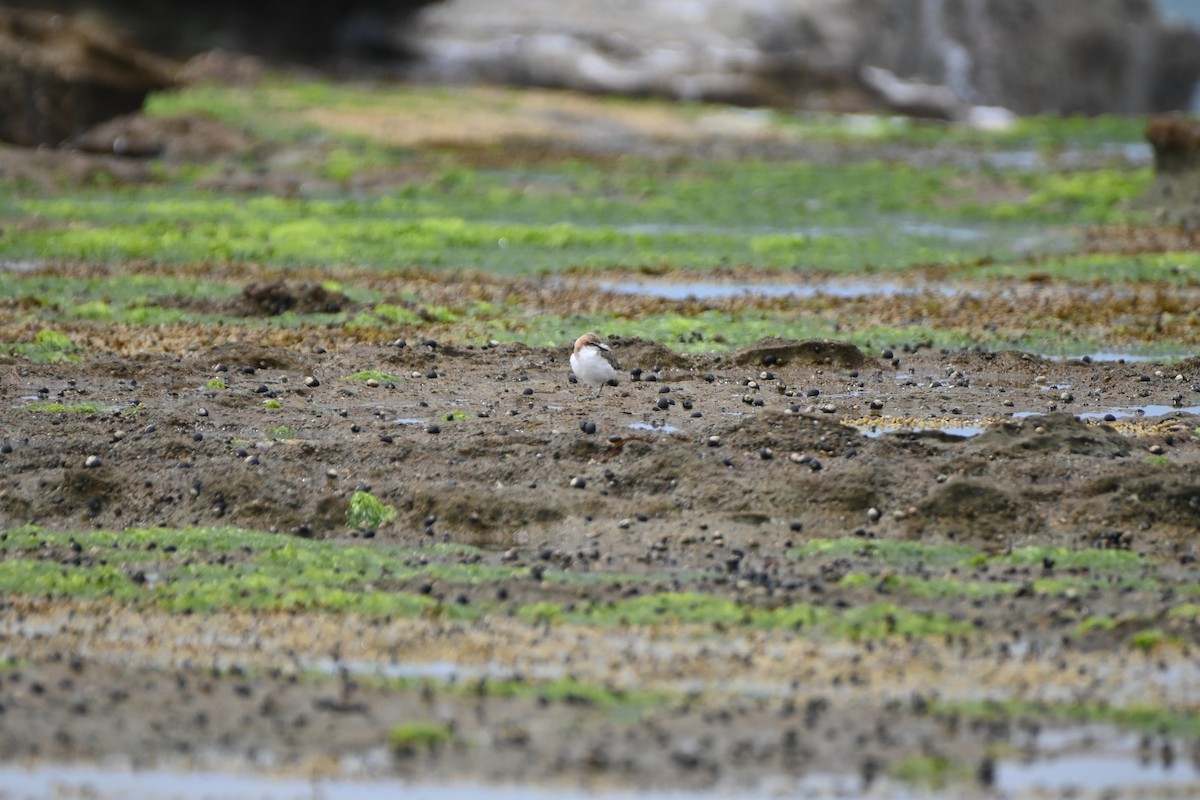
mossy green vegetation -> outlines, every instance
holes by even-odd
[[[912,756],[889,767],[887,773],[906,783],[926,789],[941,790],[952,784],[968,782],[974,776],[970,765],[953,761],[945,756],[933,754]]]
[[[53,401],[33,401],[23,407],[26,411],[50,413],[96,414],[101,412],[105,409],[98,403],[87,402],[66,404]]]
[[[398,512],[394,507],[384,503],[370,493],[362,490],[355,492],[350,498],[347,515],[347,524],[352,527],[369,528],[377,528],[381,525],[396,518]]]
[[[1180,736],[1190,738],[1200,735],[1200,715],[1187,708],[1172,708],[1147,704],[1112,705],[1103,701],[1046,703],[1016,699],[945,702],[938,701],[931,704],[930,711],[938,715],[956,715],[967,719],[991,720],[1024,718],[1035,719],[1046,719],[1078,723],[1102,723],[1155,735]]]
[[[18,355],[36,363],[49,363],[72,362],[79,360],[82,350],[67,334],[50,328],[44,328],[38,332],[32,342],[22,342],[0,345],[0,348],[13,355]]]
[[[392,374],[376,370],[363,370],[344,377],[346,380],[364,383],[371,380],[377,381],[381,384],[392,383],[401,383],[403,379]]]
[[[454,737],[452,730],[443,723],[424,721],[413,721],[398,725],[393,728],[389,736],[389,743],[394,753],[402,755],[411,755],[420,750],[434,750],[453,741]]]

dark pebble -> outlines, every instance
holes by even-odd
[[[715,375],[711,372],[707,372],[709,373],[705,373],[704,378],[705,381],[711,383],[715,381]]]
[[[762,358],[763,364],[766,366],[770,366],[774,365],[778,363],[778,359],[776,355],[772,354],[768,354]]]
[[[596,424],[591,421],[585,421],[580,423],[580,428],[583,433],[590,435],[594,435],[596,432]]]
[[[656,404],[657,408],[661,410],[667,410],[670,406],[670,401],[666,398],[660,398]]]
[[[1106,413],[1103,418],[1105,422],[1113,422],[1117,419],[1115,415],[1110,413]]]
[[[802,531],[803,527],[802,523],[799,521],[792,521],[789,525],[789,529],[794,532],[798,532]]]
[[[193,441],[197,441],[198,442],[203,440],[204,438],[203,434],[199,432],[195,432],[192,436]]]
[[[811,397],[816,397],[820,395],[820,391],[815,388],[811,388],[806,391],[806,396]]]
[[[393,437],[389,434],[384,433],[379,436],[380,441],[384,443],[391,443],[394,441]]]
[[[351,425],[351,431],[354,433],[358,433],[361,429],[359,425],[355,423]]]
[[[306,386],[311,387],[318,387],[320,384],[319,380],[314,376],[306,376],[305,381]]]
[[[241,372],[245,374],[255,374],[256,370],[253,366],[245,366],[241,368]]]
[[[428,433],[433,434],[440,434],[440,427],[436,424],[430,424],[426,429]]]
[[[884,359],[890,360],[894,358],[894,354],[892,350],[886,347],[881,354]]]
[[[5,443],[2,445],[0,445],[0,453],[8,454],[12,452],[12,447],[10,443]]]
[[[681,404],[684,410],[691,410],[693,407],[693,402],[690,400],[682,400]]]
[[[657,391],[661,394],[667,394],[671,392],[670,386],[663,386]]]
[[[526,396],[530,396],[534,393],[532,388],[527,387],[523,389],[522,394]]]
[[[700,418],[703,416],[701,411],[693,411],[691,415],[692,418]]]
[[[752,405],[757,407],[761,407],[765,405],[765,400],[760,397],[754,399]]]
[[[434,379],[438,377],[437,371],[431,369],[426,372],[426,378],[430,379]]]
[[[643,381],[652,382],[656,382],[658,379],[657,375],[652,373],[648,374],[643,374],[642,379]]]
[[[816,459],[811,459],[808,463],[809,468],[813,471],[819,471],[823,469],[823,466],[820,461]]]
[[[268,386],[264,384],[260,384],[254,391],[259,394],[267,394],[270,390]]]

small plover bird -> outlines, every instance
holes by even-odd
[[[573,353],[570,358],[570,365],[574,373],[581,382],[590,386],[598,387],[597,396],[601,393],[605,384],[616,378],[621,367],[608,346],[592,331],[581,336],[575,341]]]

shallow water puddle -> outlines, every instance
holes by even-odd
[[[1200,415],[1200,406],[1177,407],[1164,405],[1151,404],[1142,406],[1108,407],[1103,410],[1082,412],[1075,415],[1081,419],[1091,419],[1105,421],[1112,421],[1119,419],[1150,417],[1160,417],[1175,412],[1196,415]],[[1036,411],[1022,411],[1011,414],[1014,419],[1024,419],[1041,416],[1044,412]]]
[[[1082,791],[1147,790],[1175,787],[1195,787],[1200,785],[1200,766],[1186,759],[1171,757],[1165,761],[1160,758],[1143,758],[1134,751],[1132,739],[1124,738],[1125,747],[1115,748],[1113,753],[1095,752],[1063,754],[1034,760],[1027,763],[1015,760],[999,762],[996,766],[996,787],[1002,792],[1052,792],[1056,794]]]
[[[675,426],[665,424],[657,425],[652,423],[636,422],[628,425],[627,427],[634,430],[655,431],[666,433],[673,433],[678,432],[679,428]]]
[[[540,789],[516,786],[478,786],[465,784],[422,785],[396,780],[362,780],[338,779],[307,780],[227,773],[215,771],[189,771],[157,770],[133,771],[86,766],[49,765],[26,769],[0,765],[0,798],[20,799],[85,797],[91,800],[162,800],[207,800],[212,797],[227,800],[316,800],[321,797],[342,800],[374,800],[381,797],[402,797],[406,800],[580,800],[599,797],[615,800],[683,800],[707,795],[675,793],[607,793],[600,795],[567,789]]]
[[[393,424],[406,425],[426,425],[426,420],[415,418],[405,418],[403,417],[392,420]]]
[[[985,431],[983,427],[972,425],[954,425],[950,426],[934,425],[913,425],[907,421],[883,421],[879,423],[855,426],[856,430],[870,438],[879,438],[885,435],[897,435],[933,432],[964,438],[968,438],[980,435]]]
[[[811,283],[773,283],[692,281],[675,283],[630,281],[601,283],[599,287],[604,290],[618,293],[646,296],[671,300],[684,300],[690,298],[700,300],[746,296],[803,298],[824,295],[841,298],[872,297],[889,297],[919,294],[932,291],[950,297],[962,292],[950,286],[926,284],[903,284],[891,281],[876,281],[840,279]]]

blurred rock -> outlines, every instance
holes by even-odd
[[[343,3],[326,0],[211,0],[204,2],[185,2],[181,0],[21,0],[24,6],[101,17],[141,46],[182,59],[213,49],[247,53],[275,60],[314,64],[335,57],[395,59],[404,55],[398,32],[414,10],[435,0],[352,0]]]
[[[449,0],[418,12],[410,33],[417,77],[496,82],[814,109],[889,110],[943,118],[974,119],[974,107],[1004,108],[1019,113],[1138,113],[1187,107],[1200,74],[1200,34],[1163,19],[1152,0],[1057,0],[1051,3],[954,0],[611,0],[602,4],[575,0]],[[995,124],[999,111],[982,115],[988,124]]]
[[[69,142],[71,147],[85,152],[133,157],[161,157],[173,161],[205,161],[221,156],[241,154],[250,150],[253,144],[249,135],[221,121],[201,116],[147,117],[134,113],[104,122]]]
[[[1155,179],[1139,202],[1140,206],[1153,212],[1158,222],[1182,227],[1185,231],[1192,232],[1200,229],[1200,121],[1175,115],[1152,117],[1148,122],[1146,136],[1154,151],[1155,165]]]
[[[147,93],[173,85],[175,64],[137,49],[127,42],[98,27],[73,21],[59,14],[0,8],[0,109],[0,139],[20,145],[56,145],[91,128],[98,122],[139,109]]]

